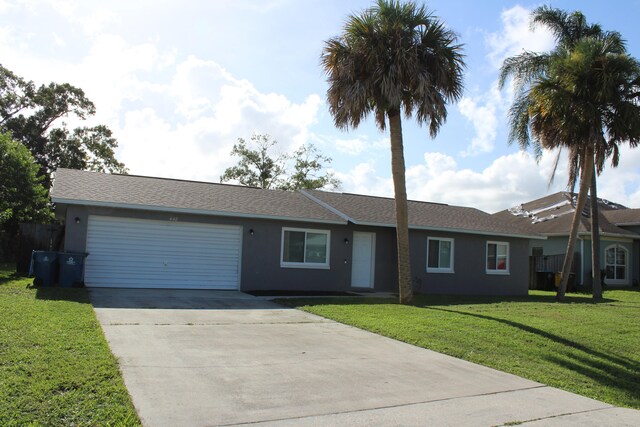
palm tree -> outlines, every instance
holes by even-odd
[[[342,34],[325,42],[321,62],[328,79],[327,101],[336,126],[341,129],[355,128],[370,114],[374,116],[377,127],[383,132],[389,125],[392,174],[394,183],[400,303],[411,303],[413,295],[409,253],[408,213],[405,178],[405,165],[403,151],[402,114],[408,119],[414,116],[419,124],[429,124],[430,135],[434,138],[447,116],[446,104],[461,97],[463,88],[462,75],[464,64],[461,44],[457,44],[457,36],[427,9],[412,2],[403,3],[392,0],[380,0],[370,8],[347,18]]]
[[[573,33],[552,28],[556,34],[573,34],[574,38],[559,39],[559,45],[553,52],[541,54],[526,52],[516,57],[506,59],[501,69],[500,86],[511,76],[515,77],[516,97],[510,111],[511,141],[517,141],[523,149],[532,143],[537,154],[541,153],[542,148],[567,148],[569,152],[569,183],[575,183],[579,173],[580,177],[579,193],[562,274],[562,279],[558,292],[558,299],[563,299],[574,253],[579,221],[594,171],[601,172],[606,158],[612,157],[612,166],[617,166],[619,155],[618,144],[627,140],[634,147],[640,140],[640,113],[638,94],[640,79],[640,67],[637,61],[627,55],[622,39],[618,33],[605,33],[597,26],[587,26],[581,14],[566,15],[572,18],[581,25],[568,26]],[[534,23],[536,12],[548,15],[549,9],[541,8],[534,11]]]
[[[558,44],[566,48],[572,48],[583,37],[601,37],[605,35],[618,38],[621,44],[621,36],[615,32],[604,32],[598,24],[587,24],[586,17],[577,10],[570,14],[562,10],[543,6],[536,9],[532,14],[532,25],[544,25],[553,32]],[[597,192],[597,177],[602,171],[605,160],[602,156],[603,151],[595,152],[597,157],[595,161],[597,168],[592,173],[592,178],[589,191],[590,195],[590,206],[592,270],[592,291],[594,300],[602,300],[602,294],[600,260],[600,234]],[[575,187],[577,175],[575,169],[568,184],[572,192]],[[578,158],[570,159],[570,164],[577,165]]]

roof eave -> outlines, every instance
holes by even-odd
[[[600,235],[602,237],[612,237],[630,239],[636,240],[640,240],[640,235],[624,234],[619,233],[615,233],[601,232]],[[568,237],[570,233],[566,232],[562,232],[560,233],[544,233],[545,236],[550,237]],[[578,235],[580,237],[590,237],[592,233],[588,232],[579,232]]]
[[[150,205],[119,203],[113,202],[80,200],[52,197],[52,202],[60,204],[114,208],[178,213],[223,217],[229,217],[259,219],[276,220],[329,224],[347,225],[347,220],[335,220],[316,218],[306,218],[271,215],[230,212],[208,210],[204,209],[193,209],[174,207],[169,207]]]
[[[427,226],[409,225],[410,229],[418,230],[433,231],[448,232],[464,234],[484,235],[506,237],[530,239],[546,240],[548,237],[541,235],[536,235],[513,233],[504,233],[481,230],[473,230],[456,228],[440,227]],[[359,225],[379,227],[395,228],[396,224],[368,222],[354,222],[354,224]]]

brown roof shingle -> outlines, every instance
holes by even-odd
[[[634,209],[630,209],[612,210],[603,212],[603,214],[607,219],[610,222],[618,226],[640,225],[640,209],[636,208]]]
[[[498,212],[493,215],[504,222],[520,228],[524,232],[535,232],[545,235],[569,235],[575,210],[576,194],[567,192],[559,192],[523,204],[515,207]],[[598,198],[600,232],[604,234],[637,237],[635,233],[621,228],[608,219],[611,215],[615,216],[619,212],[630,211],[635,209],[629,209],[624,206]],[[590,233],[589,202],[588,200],[580,220],[578,233]]]
[[[451,231],[507,236],[522,236],[535,237],[539,236],[536,232],[524,231],[518,227],[506,224],[489,214],[474,208],[454,206],[444,204],[414,201],[409,201],[409,225],[413,228],[418,228]],[[307,194],[345,215],[347,219],[357,224],[389,226],[395,226],[395,203],[393,198],[376,197],[345,193],[336,193],[313,190],[304,190]]]
[[[141,209],[165,209],[169,211],[189,211],[206,214],[229,216],[245,216],[271,218],[279,218],[330,223],[347,223],[344,219],[310,200],[300,193],[277,190],[264,190],[250,187],[129,175],[108,174],[67,169],[57,169],[55,176],[51,196],[54,203],[89,204],[108,206],[135,207]]]

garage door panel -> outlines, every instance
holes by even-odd
[[[239,289],[241,246],[241,228],[237,226],[185,223],[96,216],[89,216],[87,239],[87,251],[91,254],[87,259],[85,281],[88,287],[127,287],[217,289]]]

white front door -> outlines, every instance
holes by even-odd
[[[353,248],[352,271],[352,287],[373,288],[374,284],[375,241],[375,233],[363,232],[353,232]]]

